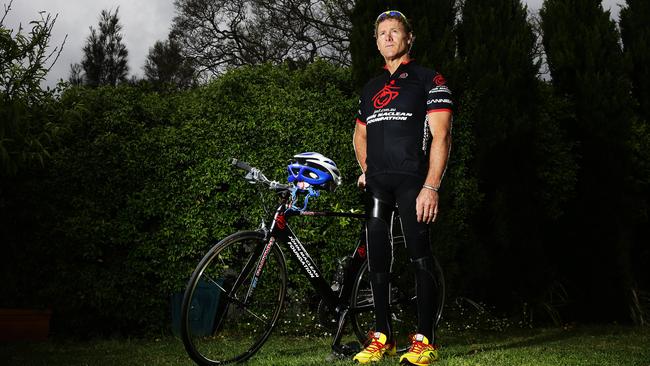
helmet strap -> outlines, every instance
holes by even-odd
[[[319,197],[320,193],[319,191],[314,189],[310,186],[307,190],[304,200],[303,208],[296,206],[298,192],[304,192],[304,190],[299,189],[297,186],[292,188],[291,193],[291,200],[292,204],[289,210],[297,211],[302,212],[307,209],[308,203],[310,197]]]

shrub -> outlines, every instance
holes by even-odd
[[[263,66],[238,69],[201,88],[175,95],[162,95],[130,86],[68,89],[61,99],[81,111],[80,118],[72,122],[60,148],[52,153],[52,162],[37,181],[33,176],[24,189],[37,195],[32,198],[42,203],[39,216],[48,218],[26,240],[29,265],[41,275],[21,279],[27,292],[8,301],[44,303],[54,307],[58,329],[80,331],[121,331],[131,333],[167,328],[169,295],[181,289],[198,259],[215,242],[236,230],[256,228],[264,214],[256,201],[257,193],[228,162],[234,156],[263,169],[270,178],[286,180],[286,164],[293,154],[304,151],[318,151],[337,161],[345,178],[344,186],[313,201],[314,207],[347,209],[360,208],[359,195],[355,187],[357,169],[351,142],[356,99],[350,92],[348,72],[320,61],[303,70],[290,70],[284,66]],[[325,219],[306,222],[299,233],[327,274],[333,270],[335,258],[352,249],[359,230],[344,220]],[[230,183],[230,191],[221,193],[216,188],[223,182]],[[306,284],[296,277],[294,286],[302,290]]]

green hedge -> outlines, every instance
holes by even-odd
[[[136,87],[69,89],[61,102],[82,112],[72,124],[61,148],[53,152],[51,164],[38,180],[28,178],[24,190],[35,194],[33,200],[43,204],[38,210],[45,219],[31,235],[24,260],[41,275],[21,275],[21,292],[6,302],[37,302],[53,307],[59,329],[86,331],[93,329],[132,332],[168,327],[170,294],[181,290],[198,258],[216,241],[237,230],[257,228],[263,215],[256,191],[241,178],[242,173],[229,165],[230,158],[237,157],[263,169],[270,178],[286,180],[286,164],[293,154],[304,151],[319,151],[338,162],[346,184],[334,193],[325,193],[313,202],[316,208],[360,209],[359,195],[354,186],[357,172],[351,141],[356,100],[351,92],[348,72],[322,62],[301,70],[292,71],[285,67],[264,66],[238,69],[203,87],[183,94],[161,95]],[[333,268],[334,258],[353,248],[359,227],[342,220],[322,219],[307,223],[299,233],[327,273]],[[216,188],[225,181],[232,188],[227,192],[217,192]],[[304,289],[304,282],[294,284],[298,290]]]

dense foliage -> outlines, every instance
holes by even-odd
[[[621,9],[620,16],[620,30],[626,58],[626,64],[629,68],[634,96],[636,97],[641,117],[646,121],[650,121],[650,45],[646,41],[650,36],[650,3],[642,0],[627,0],[628,6]]]
[[[20,238],[3,237],[3,242],[11,244],[12,254],[3,258],[20,264],[21,272],[7,262],[2,268],[15,269],[9,274],[12,298],[3,298],[4,305],[23,306],[33,303],[55,307],[64,328],[83,330],[97,326],[134,331],[139,329],[163,327],[168,316],[169,295],[182,288],[193,266],[211,244],[240,228],[255,228],[263,214],[256,202],[257,193],[229,165],[230,158],[237,157],[263,169],[269,176],[282,180],[286,174],[283,168],[294,153],[317,150],[338,162],[347,184],[332,194],[324,194],[313,204],[342,209],[360,209],[359,194],[354,186],[356,166],[350,141],[356,98],[350,93],[348,73],[324,63],[316,63],[304,70],[291,72],[284,66],[239,69],[206,86],[181,94],[164,96],[133,87],[71,88],[62,96],[61,103],[67,108],[81,111],[80,118],[69,126],[61,148],[52,152],[52,163],[44,170],[36,170],[21,184],[3,184],[4,197],[14,197],[7,211],[21,213],[12,221],[22,234]],[[327,272],[335,263],[334,258],[352,249],[358,234],[358,226],[347,221],[323,220],[307,224],[300,232]],[[224,181],[231,185],[230,191],[221,193],[215,190]]]
[[[157,41],[149,51],[144,67],[144,75],[145,79],[159,89],[164,89],[165,87],[178,88],[187,88],[195,85],[198,77],[194,66],[190,60],[186,58],[181,54],[181,50],[177,42],[172,39],[168,39],[164,41]]]
[[[15,30],[6,28],[4,22],[11,9],[11,1],[0,18],[0,176],[15,174],[24,167],[34,164],[42,164],[48,155],[48,145],[56,139],[59,128],[56,121],[63,116],[51,104],[55,97],[55,91],[41,89],[40,85],[61,51],[61,46],[48,49],[50,36],[57,18],[45,14],[39,19],[29,23],[29,29],[19,28]]]
[[[563,127],[569,139],[575,143],[573,153],[578,164],[576,194],[566,215],[558,222],[566,241],[573,244],[564,250],[566,262],[562,261],[569,291],[580,306],[573,309],[578,317],[618,319],[630,313],[635,279],[629,256],[639,221],[634,207],[638,197],[632,186],[637,174],[631,152],[632,128],[635,119],[630,90],[630,82],[623,69],[624,61],[616,26],[598,0],[576,0],[566,1],[548,0],[540,12],[544,37],[543,39],[555,93],[567,97],[573,115]],[[575,260],[584,263],[583,267],[571,268]],[[601,280],[593,281],[597,276]]]
[[[575,164],[564,154],[568,147],[557,128],[557,122],[543,113],[553,102],[543,91],[545,86],[537,77],[539,66],[535,61],[535,37],[528,21],[526,9],[519,0],[478,1],[466,0],[461,8],[462,18],[458,25],[458,41],[460,61],[459,91],[461,95],[472,93],[480,112],[473,115],[476,146],[470,166],[479,183],[479,191],[485,196],[473,219],[473,228],[485,252],[483,257],[479,282],[484,285],[475,287],[477,297],[484,299],[509,313],[522,314],[531,305],[538,313],[546,302],[555,276],[553,265],[554,248],[551,244],[555,239],[545,228],[554,217],[560,214],[567,193],[571,193]],[[503,285],[493,289],[486,284],[497,282]],[[529,283],[539,283],[534,289]]]
[[[631,254],[633,261],[634,272],[640,274],[636,276],[636,282],[633,286],[633,298],[641,298],[638,304],[642,304],[644,299],[650,298],[650,292],[642,293],[640,289],[648,289],[650,285],[650,271],[646,271],[645,267],[650,259],[650,248],[643,244],[650,241],[650,188],[650,45],[646,41],[650,35],[650,2],[637,0],[627,0],[628,7],[621,9],[620,22],[621,37],[623,42],[625,60],[635,102],[637,119],[633,120],[631,143],[635,174],[632,188],[635,193],[635,218],[637,227]],[[632,315],[636,322],[643,323],[643,308],[633,311]],[[648,318],[646,313],[644,322],[648,323]]]

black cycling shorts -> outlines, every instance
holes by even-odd
[[[422,188],[425,179],[404,174],[380,174],[368,178],[366,182],[366,189],[371,197],[369,205],[373,203],[372,196],[393,207],[397,205],[405,238],[408,255],[412,260],[432,255],[429,239],[429,224],[417,221],[416,210],[416,199]],[[374,272],[390,272],[392,264],[392,247],[389,239],[390,221],[370,217],[367,224],[369,271]],[[369,206],[367,212],[373,212]]]

